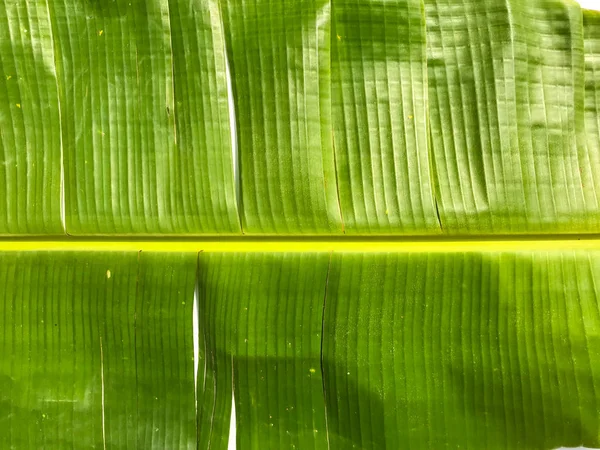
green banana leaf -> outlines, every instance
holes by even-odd
[[[334,256],[325,306],[323,363],[330,441],[332,448],[421,448],[530,449],[586,446],[600,447],[600,413],[596,394],[600,380],[600,337],[599,292],[596,287],[600,266],[597,252],[524,252],[515,253],[427,254],[356,254]]]
[[[0,0],[0,267],[0,449],[432,449],[443,448],[536,450],[569,447],[600,448],[600,245],[594,237],[569,236],[600,231],[600,115],[600,14],[565,0]]]
[[[533,0],[484,1],[478,2],[426,1],[431,134],[442,225],[449,231],[485,234],[489,232],[512,233],[534,232],[547,233],[597,231],[599,223],[597,191],[597,175],[600,169],[597,147],[587,145],[584,109],[585,91],[582,12],[577,4],[569,1]]]
[[[196,276],[196,258],[195,254],[175,255],[124,253],[93,253],[17,252],[0,254],[0,314],[2,318],[0,373],[2,388],[0,395],[0,447],[5,448],[34,449],[41,448],[174,448],[196,448],[194,361],[192,319],[193,295]]]
[[[238,143],[242,215],[242,228],[249,233],[284,234],[340,232],[342,228],[337,199],[331,124],[330,24],[331,6],[328,0],[297,0],[286,2],[278,0],[222,0],[222,5],[228,53],[230,64]]]
[[[600,291],[600,252],[596,250],[524,250],[520,251],[337,253],[200,253],[145,253],[17,252],[0,254],[0,307],[3,318],[0,369],[0,440],[5,448],[299,448],[449,448],[533,449],[600,445]]]
[[[0,5],[0,178],[5,207],[0,208],[0,234],[145,235],[342,235],[468,235],[597,233],[600,228],[597,76],[595,69],[597,13],[582,9],[574,0],[204,0],[131,0],[97,1],[1,0]]]
[[[204,367],[205,378],[198,377],[200,448],[228,448],[230,436],[230,419],[235,405],[235,428],[238,448],[327,448],[327,426],[324,405],[321,359],[323,307],[329,260],[329,254],[254,254],[201,254],[199,270],[199,322],[206,348]]]
[[[333,115],[340,201],[347,233],[369,234],[374,233],[436,234],[440,232],[433,186],[428,138],[426,32],[423,2],[419,0],[342,0],[333,3],[334,53],[332,57]]]
[[[195,232],[232,232],[239,228],[236,217],[226,90],[223,34],[219,19],[207,5],[189,5],[185,2],[122,0],[107,2],[93,0],[80,2],[60,1],[47,2],[53,28],[59,86],[65,175],[65,213],[68,232],[72,234],[145,233],[181,234]],[[175,32],[171,31],[171,22],[176,23]]]
[[[52,28],[46,2],[2,1],[0,5],[0,199],[0,234],[30,234],[47,235],[64,233],[61,221],[61,176],[62,146],[58,83],[55,62]]]

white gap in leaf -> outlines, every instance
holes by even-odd
[[[322,10],[318,12],[317,22],[316,23],[317,30],[324,28],[330,23],[331,19],[331,2],[326,2],[321,9]]]
[[[65,176],[64,151],[62,133],[62,121],[60,99],[59,95],[59,109],[59,123],[61,124],[60,141],[60,214],[61,222],[64,234],[67,235],[66,217],[65,196]]]
[[[65,202],[65,181],[64,158],[63,127],[61,100],[56,61],[56,45],[53,33],[54,31],[52,25],[50,28],[50,36],[53,43],[53,52],[52,57],[53,65],[48,66],[48,73],[54,74],[57,92],[58,112],[59,125],[60,129],[59,135],[60,149],[60,215],[62,228],[65,235],[67,235]],[[51,18],[49,4],[46,5],[47,12],[47,16]],[[45,63],[49,62],[44,58]]]
[[[62,147],[61,149],[61,159],[60,182],[60,212],[61,222],[64,234],[67,235],[66,219],[65,198],[65,190],[64,167],[64,163],[62,153]]]
[[[58,97],[58,109],[59,121],[61,128],[59,136],[60,142],[60,214],[61,222],[64,234],[67,235],[66,217],[65,196],[65,172],[64,149],[62,131],[62,114],[60,100],[60,94]]]
[[[600,0],[576,0],[580,5],[583,9],[593,10],[600,11]]]
[[[554,450],[599,450],[596,448],[582,446],[578,446],[580,447],[559,447]]]
[[[225,64],[226,80],[228,99],[228,104],[230,128],[231,139],[232,157],[234,182],[235,196],[238,213],[241,213],[240,205],[241,201],[241,190],[239,170],[239,158],[237,134],[237,128],[234,96],[233,94],[232,81],[229,60],[229,58],[226,50],[225,53]]]
[[[232,391],[232,403],[231,412],[230,425],[228,445],[228,450],[236,450],[236,445],[237,441],[236,434],[236,424],[235,405],[234,394]]]
[[[228,450],[235,450],[237,441],[236,430],[236,425],[235,402],[234,380],[233,375],[233,355],[232,357],[232,404],[231,409],[230,424],[228,446]]]
[[[197,383],[199,363],[199,334],[198,301],[198,297],[199,289],[198,282],[196,282],[195,291],[194,289],[193,306],[192,328],[193,332],[193,350],[194,372],[194,390],[195,400],[196,416],[198,412],[197,395]]]

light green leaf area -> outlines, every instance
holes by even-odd
[[[446,0],[340,1],[208,0],[29,1],[4,0],[0,6],[0,192],[5,200],[0,210],[0,234],[30,234],[123,235],[253,234],[440,234],[595,233],[600,227],[599,177],[600,159],[595,67],[597,14],[569,0]],[[61,189],[64,174],[64,212]]]
[[[233,125],[230,121],[229,95],[227,86],[226,61],[223,22],[218,2],[214,0],[169,0],[175,104],[175,118],[177,145],[176,164],[172,169],[172,182],[178,182],[178,188],[168,190],[177,200],[168,214],[176,215],[188,232],[217,233],[241,233],[236,202],[231,131]]]
[[[198,376],[200,448],[225,449],[229,448],[250,449],[280,448],[317,449],[327,448],[327,434],[320,360],[323,307],[329,259],[329,254],[217,254],[200,255],[199,313],[200,333],[205,337],[205,380]],[[235,442],[229,442],[230,417],[232,412],[232,400],[235,400]]]
[[[134,321],[136,349],[137,403],[137,443],[131,448],[156,449],[197,449],[197,443],[193,333],[193,304],[197,273],[197,255],[193,253],[148,253],[140,252],[138,291]]]
[[[0,200],[0,234],[29,234],[46,235],[63,233],[60,205],[61,173],[61,124],[58,103],[58,89],[54,61],[53,38],[47,2],[43,0],[26,1],[2,0],[0,4]]]
[[[434,198],[428,146],[427,99],[427,74],[425,20],[422,0],[367,1],[341,0],[333,3],[332,87],[333,91],[333,122],[340,200],[346,233],[365,234],[401,233],[406,234],[435,234],[440,232]]]
[[[598,149],[587,145],[584,112],[584,64],[581,8],[574,2],[554,0],[468,2],[461,0],[442,1],[426,0],[426,5],[431,141],[434,157],[438,201],[443,229],[450,233],[535,233],[596,232],[600,223],[596,175],[600,169]]]
[[[585,98],[584,103],[585,131],[586,143],[590,160],[590,167],[595,168],[600,167],[600,112],[599,108],[600,104],[600,11],[583,10],[584,57],[585,59]],[[600,182],[600,172],[593,170],[591,171],[592,183],[597,186]]]
[[[6,448],[195,448],[196,439],[194,393],[192,314],[193,289],[196,272],[196,256],[166,256],[116,253],[5,253],[0,256],[0,315],[3,319],[0,344],[3,357],[0,361],[0,377],[3,387],[0,393],[0,446]]]
[[[599,295],[596,280],[600,275],[600,255],[596,252],[577,252],[410,254],[341,254],[333,256],[325,309],[323,363],[330,448],[416,448],[531,449],[586,446],[600,447],[600,411],[597,393],[600,386],[600,330]]]
[[[218,20],[206,6],[179,2],[129,0],[72,2],[61,0],[51,2],[50,7],[58,60],[65,170],[65,192],[67,229],[70,234],[179,234],[238,230],[234,198],[233,173],[224,71],[224,49]],[[198,32],[202,32],[211,39],[198,40]],[[176,31],[172,34],[171,20],[176,21]]]
[[[223,14],[234,98],[241,185],[242,225],[245,233],[286,234],[340,233],[342,228],[337,196],[331,124],[330,41],[330,3],[325,0],[299,0],[288,2],[277,0],[226,0],[221,3]]]

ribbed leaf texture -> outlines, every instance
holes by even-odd
[[[600,445],[600,410],[597,392],[600,387],[600,252],[596,250],[374,253],[200,253],[146,253],[17,252],[0,254],[0,352],[0,444],[3,448],[222,449],[296,448],[300,449],[397,448],[533,449]]]
[[[59,88],[56,71],[52,28],[46,2],[2,1],[0,7],[0,234],[36,234],[43,235],[64,233],[61,221],[61,126],[59,100]]]
[[[200,448],[228,448],[233,399],[235,401],[235,433],[239,448],[327,448],[327,428],[324,405],[321,365],[321,338],[323,315],[323,304],[329,261],[329,254],[207,254],[200,257],[200,327],[205,337],[205,379],[199,378],[199,416]]]
[[[65,173],[65,208],[68,231],[73,234],[148,233],[232,232],[236,230],[236,221],[225,73],[224,47],[221,21],[206,5],[189,5],[185,2],[118,0],[113,2],[49,2],[58,56],[57,63],[60,87]],[[184,30],[195,31],[188,39]],[[177,33],[170,29],[173,20]]]
[[[333,258],[326,304],[323,361],[331,448],[440,448],[533,449],[600,445],[600,418],[596,392],[600,378],[600,320],[596,282],[600,274],[599,254],[564,252],[521,253],[342,255]]]
[[[5,207],[0,208],[0,234],[149,235],[255,234],[264,235],[467,235],[597,233],[600,228],[598,117],[596,53],[598,13],[582,9],[573,0],[292,0],[132,0],[98,1],[0,0],[0,187]]]
[[[584,100],[584,72],[582,14],[578,5],[571,2],[543,0],[523,0],[464,2],[427,1],[429,87],[432,141],[442,225],[450,232],[499,233],[597,231],[599,223],[596,176],[600,169],[597,151],[585,143]]]
[[[288,234],[328,232],[333,233],[342,231],[337,199],[331,121],[330,50],[330,3],[325,0],[297,0],[285,2],[278,0],[224,0],[223,4],[226,35],[228,42],[237,125],[243,228],[247,233]]]
[[[126,253],[5,253],[0,256],[0,314],[3,318],[0,342],[3,356],[0,361],[0,376],[3,388],[0,394],[0,446],[4,448],[123,448],[196,448],[193,334],[191,319],[196,272],[196,254],[172,255]]]
[[[592,238],[577,243],[558,234],[600,232],[600,15],[567,0],[0,0],[0,236],[126,236],[112,241],[2,242],[0,265],[0,449],[403,449],[552,449],[564,447],[600,447],[600,245]],[[200,240],[143,242],[137,236],[243,235],[278,237],[211,245],[205,252]],[[279,236],[344,235],[363,236],[347,242],[315,237],[310,251]],[[541,246],[532,238],[514,237],[508,250],[502,236],[467,243],[474,235],[521,235],[552,234]],[[376,241],[375,235],[424,235],[409,242]],[[463,236],[462,242],[436,240],[442,235]]]
[[[429,157],[427,105],[427,73],[425,20],[422,0],[399,0],[391,2],[378,0],[340,0],[333,3],[334,53],[332,60],[332,70],[334,126],[340,200],[347,232],[364,234],[397,233],[440,233],[440,226],[437,216]]]

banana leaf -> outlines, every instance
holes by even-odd
[[[243,230],[248,233],[283,234],[299,234],[340,233],[342,228],[336,190],[336,178],[331,125],[331,88],[330,77],[331,3],[326,0],[297,0],[285,2],[278,0],[222,0],[222,5],[235,110],[241,191],[242,221]]]
[[[431,132],[441,220],[445,230],[454,233],[528,233],[593,232],[598,231],[599,217],[597,174],[600,169],[597,147],[587,145],[584,112],[585,90],[582,11],[576,3],[568,1],[538,0],[528,1],[508,0],[504,2],[426,1]]]
[[[563,447],[600,447],[600,410],[596,393],[600,382],[600,325],[598,279],[600,275],[600,261],[598,252],[579,251],[501,252],[488,253],[484,251],[471,253],[413,254],[334,254],[325,304],[323,362],[330,448],[398,448],[549,449]]]
[[[167,256],[148,253],[13,252],[0,254],[0,314],[2,318],[0,373],[2,388],[0,395],[0,447],[31,449],[38,448],[196,448],[194,368],[192,314],[197,259],[195,254],[176,254]]]
[[[534,450],[600,446],[600,248],[593,235],[600,231],[600,125],[597,94],[600,86],[600,13],[584,9],[572,0],[33,0],[0,0],[0,253],[0,448],[311,449],[453,448]]]
[[[361,235],[473,235],[597,233],[600,228],[598,122],[595,62],[595,14],[571,0],[393,0],[302,0],[286,2],[271,0],[183,0],[47,1],[1,0],[0,7],[1,40],[0,115],[0,176],[5,202],[0,211],[0,234],[147,235],[255,234],[280,235],[356,234]]]
[[[179,234],[209,232],[231,233],[239,230],[235,199],[225,69],[223,34],[220,18],[209,5],[188,3],[184,1],[132,0],[70,2],[60,1],[47,2],[53,27],[60,100],[65,176],[65,210],[67,231],[71,234]]]
[[[59,88],[56,70],[52,26],[45,1],[1,1],[0,6],[0,199],[0,235],[21,234],[52,235],[64,233],[61,217],[61,170],[62,166],[61,125],[59,102]]]
[[[327,253],[311,254],[214,253],[200,255],[199,310],[200,334],[204,334],[204,377],[199,377],[199,448],[281,448],[316,449],[327,448],[327,429],[320,360],[322,339],[323,301],[328,271],[329,257]],[[230,442],[230,424],[235,422],[235,441]]]
[[[600,276],[599,250],[523,250],[511,251],[368,252],[228,253],[187,253],[117,252],[13,252],[0,254],[0,306],[2,317],[0,376],[5,387],[0,395],[0,441],[6,448],[224,448],[436,448],[440,447],[533,449],[600,445],[600,409],[597,396],[600,380],[600,305],[596,279]]]
[[[212,254],[202,258],[200,291],[206,290],[200,316],[207,338],[206,380],[201,381],[208,394],[208,418],[200,421],[201,448],[294,448],[512,448],[533,449],[600,445],[600,410],[596,393],[600,382],[600,312],[596,279],[600,276],[600,263],[598,251],[521,251],[517,252],[429,253],[352,253],[315,256],[310,254]],[[298,339],[313,350],[312,362],[299,354]],[[230,442],[230,416],[235,413],[236,442]]]
[[[333,38],[332,73],[334,138],[337,161],[340,202],[346,232],[354,234],[438,234],[440,230],[437,213],[428,147],[426,30],[423,2],[419,0],[396,0],[391,2],[378,0],[341,0],[333,3]]]

